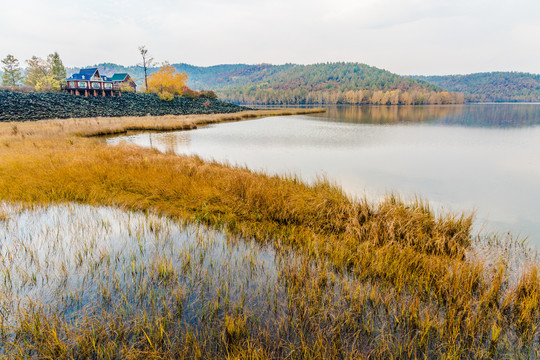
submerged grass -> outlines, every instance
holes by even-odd
[[[323,180],[309,186],[293,177],[270,176],[190,157],[165,154],[124,144],[110,148],[91,136],[135,130],[168,130],[233,119],[219,116],[119,119],[62,120],[0,124],[0,200],[30,204],[75,202],[147,211],[183,220],[207,224],[270,245],[281,255],[294,250],[279,267],[279,275],[285,286],[283,303],[270,303],[272,310],[285,313],[262,324],[241,309],[223,315],[198,327],[181,329],[175,319],[165,325],[175,297],[181,298],[182,289],[176,288],[165,292],[166,304],[149,319],[146,312],[127,316],[115,322],[122,308],[74,323],[67,322],[62,314],[49,316],[44,310],[31,308],[17,319],[25,341],[13,342],[13,349],[21,349],[20,359],[28,355],[47,358],[43,349],[60,349],[59,357],[130,358],[185,358],[218,356],[236,358],[448,358],[538,357],[540,314],[540,283],[538,261],[534,258],[516,270],[504,258],[490,259],[471,249],[472,215],[435,214],[422,201],[404,202],[394,195],[377,204],[348,198],[339,188]],[[180,267],[164,255],[149,266],[153,284],[175,284],[183,269],[194,268],[204,272],[196,255],[186,252]],[[119,290],[104,286],[101,298],[112,305]],[[63,349],[78,349],[85,344],[95,344],[76,354]],[[273,298],[271,287],[262,287],[259,292]],[[500,245],[484,242],[485,249],[495,251]],[[130,266],[136,274],[140,263],[135,260]],[[220,330],[213,337],[208,333],[214,325]],[[231,114],[251,118],[260,113]],[[154,285],[147,285],[144,291],[155,292]],[[6,282],[9,277],[5,271],[0,280]],[[163,340],[173,333],[175,341]],[[201,300],[196,295],[188,302]],[[256,262],[246,268],[258,268]]]

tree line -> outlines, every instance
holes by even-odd
[[[3,73],[2,72],[1,83],[3,87],[16,88],[26,87],[26,89],[39,91],[50,92],[59,91],[66,78],[66,69],[57,51],[48,55],[46,59],[35,56],[25,61],[27,67],[23,70],[20,65],[19,60],[9,53],[5,58],[1,60]]]
[[[540,101],[540,75],[527,73],[515,72],[488,72],[463,75],[427,76],[417,76],[416,78],[431,82],[448,90],[461,92],[464,94],[467,101],[484,102],[536,102]]]
[[[194,68],[183,64],[175,65],[176,69],[183,68],[190,74],[193,83],[200,86],[211,86],[216,89],[221,98],[237,103],[246,104],[298,105],[307,104],[375,104],[388,105],[451,104],[462,103],[466,100],[461,93],[446,91],[435,85],[425,81],[401,76],[366,64],[337,62],[308,65],[287,64],[283,65],[262,64],[249,66],[245,65],[217,66],[204,68]]]
[[[339,90],[317,91],[308,91],[304,89],[283,90],[277,89],[258,89],[251,88],[245,89],[222,90],[218,92],[220,98],[236,103],[243,104],[293,105],[319,104],[324,105],[348,104],[359,105],[366,104],[389,105],[411,105],[434,104],[459,104],[464,103],[465,99],[463,94],[455,92],[426,90],[427,89],[418,89],[402,90],[398,89],[385,91],[383,90],[351,90],[343,91]]]

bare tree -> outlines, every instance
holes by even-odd
[[[147,68],[153,66],[154,60],[149,54],[148,56],[148,51],[144,45],[139,47],[139,51],[142,57],[143,61],[142,60],[142,65],[144,69],[145,83],[145,87],[146,91],[148,89],[147,74]]]

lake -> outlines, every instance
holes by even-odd
[[[139,145],[182,154],[195,154],[204,158],[243,166],[272,174],[295,174],[308,182],[323,176],[339,185],[350,195],[376,200],[392,192],[407,198],[420,197],[429,201],[435,211],[476,211],[476,231],[505,233],[509,232],[522,239],[526,237],[536,248],[540,248],[540,104],[469,104],[445,106],[355,106],[331,107],[326,113],[298,116],[271,117],[239,122],[217,124],[191,131],[166,133],[138,134],[108,139],[110,144],[128,141]]]

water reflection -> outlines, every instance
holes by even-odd
[[[443,208],[458,211],[477,211],[477,228],[501,232],[510,231],[523,237],[529,236],[531,241],[540,247],[540,129],[539,122],[540,104],[489,104],[484,105],[407,107],[357,107],[351,106],[330,108],[327,114],[278,117],[215,125],[193,131],[164,134],[144,134],[110,139],[109,144],[128,141],[139,145],[182,154],[195,154],[205,158],[246,166],[254,170],[280,174],[297,174],[308,182],[323,174],[340,185],[353,196],[364,196],[375,200],[392,191],[407,197],[420,196],[429,200],[435,209]]]
[[[151,316],[154,304],[170,306],[174,310],[174,294],[180,292],[183,300],[182,321],[197,327],[205,304],[214,304],[225,281],[227,285],[227,297],[231,304],[242,302],[247,310],[259,312],[260,317],[267,312],[266,300],[270,294],[280,301],[286,292],[278,286],[277,254],[272,248],[259,246],[252,241],[235,238],[221,232],[194,225],[181,224],[172,220],[149,213],[128,212],[114,208],[72,204],[55,206],[26,208],[19,205],[0,202],[0,213],[6,216],[0,222],[0,310],[0,326],[12,325],[19,321],[17,310],[41,306],[61,317],[77,321],[90,314],[100,317],[107,308],[106,304],[114,304],[122,315],[133,321],[139,316]],[[0,358],[4,344],[0,341]]]
[[[540,104],[468,104],[466,105],[437,105],[415,106],[349,106],[329,107],[326,113],[315,115],[320,118],[335,122],[340,122],[368,124],[392,124],[425,123],[443,125],[455,125],[469,127],[488,127],[507,128],[532,126],[540,124]]]

